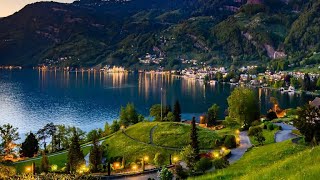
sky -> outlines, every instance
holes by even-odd
[[[70,3],[74,1],[75,0],[0,0],[0,17],[5,17],[10,15],[22,9],[25,5],[36,2],[45,1],[54,1],[59,2]]]

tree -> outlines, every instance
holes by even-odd
[[[235,89],[227,99],[229,107],[228,109],[230,118],[235,118],[239,123],[241,125],[245,127],[246,129],[251,126],[251,124],[254,120],[259,119],[260,116],[259,101],[253,91],[247,88],[244,88],[240,87]]]
[[[22,142],[20,153],[23,157],[32,157],[37,153],[39,149],[39,145],[38,141],[35,136],[32,132],[30,132],[23,143]]]
[[[174,105],[173,113],[174,117],[174,122],[181,122],[181,109],[179,101],[177,100]]]
[[[218,117],[219,107],[217,104],[215,104],[211,106],[208,110],[207,116],[208,126],[211,126],[216,125],[216,121]]]
[[[259,132],[254,135],[254,139],[260,144],[258,145],[263,145],[265,140],[266,140],[262,133],[263,132]]]
[[[8,124],[3,124],[5,125],[0,126],[0,136],[2,140],[1,147],[3,148],[5,156],[10,155],[15,147],[15,145],[14,141],[18,140],[19,138],[19,133],[17,132],[18,128],[14,128],[12,125]]]
[[[120,130],[120,125],[117,120],[114,120],[111,126],[111,133],[114,133]]]
[[[305,141],[308,142],[316,141],[319,142],[320,140],[320,109],[312,106],[308,104],[299,109],[298,107],[298,117],[294,119],[294,125],[305,137]]]
[[[111,134],[111,128],[109,124],[108,123],[107,121],[105,124],[103,135],[103,136],[107,136]]]
[[[194,151],[196,155],[196,160],[199,160],[199,151],[200,153],[199,145],[198,136],[196,124],[195,119],[195,117],[193,117],[191,125],[190,140],[191,140],[190,144],[194,150]]]
[[[154,121],[160,121],[162,120],[161,117],[161,106],[160,104],[157,104],[153,105],[150,109],[150,116],[154,117]],[[163,111],[162,113],[162,117],[163,119]]]
[[[154,163],[155,163],[157,167],[161,167],[161,166],[165,165],[165,159],[166,159],[164,155],[160,153],[156,153],[154,159]]]
[[[173,113],[171,112],[170,111],[167,115],[166,120],[170,122],[174,122],[175,118]]]
[[[96,130],[95,128],[94,130],[92,130],[87,133],[87,137],[86,138],[88,142],[91,141],[93,141],[94,136],[98,136],[96,137],[101,138],[102,136],[102,130],[100,129]]]
[[[101,145],[99,145],[99,135],[97,131],[93,131],[92,136],[93,145],[90,151],[89,161],[90,161],[91,168],[91,172],[94,172],[92,173],[98,172],[98,167],[102,162],[102,158],[103,150]]]
[[[55,144],[56,143],[54,138],[53,138],[57,130],[56,126],[52,123],[48,123],[44,128],[46,132],[52,140],[51,139],[52,151],[53,152],[57,150],[55,148],[54,150]]]
[[[42,152],[41,164],[40,168],[41,172],[43,172],[47,173],[48,172],[50,167],[48,158],[45,153],[46,152]]]
[[[197,161],[196,158],[197,154],[195,153],[194,149],[191,145],[187,145],[189,146],[184,147],[180,154],[182,159],[187,165],[188,168],[192,170],[192,168],[193,170]]]
[[[320,78],[317,79],[316,87],[319,91],[320,89]]]
[[[311,89],[311,81],[310,77],[308,73],[307,72],[304,76],[302,85],[302,89],[306,91],[312,90]]]
[[[83,165],[85,162],[83,153],[80,146],[80,142],[79,135],[75,128],[73,130],[73,135],[72,140],[69,151],[68,150],[67,163],[67,170],[73,173],[77,171],[81,165]]]
[[[128,103],[126,107],[121,107],[120,116],[120,124],[125,126],[126,127],[132,124],[135,124],[139,122],[139,119],[138,114],[133,103]]]

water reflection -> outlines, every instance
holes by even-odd
[[[117,118],[120,107],[125,105],[129,102],[133,102],[137,108],[139,112],[148,117],[150,107],[154,104],[160,103],[161,93],[161,88],[163,88],[162,96],[164,104],[173,106],[175,100],[180,100],[184,118],[190,118],[195,115],[197,116],[205,112],[212,104],[217,103],[220,107],[220,113],[219,117],[223,118],[224,112],[227,108],[227,98],[235,87],[225,84],[205,84],[193,79],[186,79],[176,76],[157,74],[137,74],[119,73],[111,74],[98,71],[85,71],[75,72],[31,70],[11,71],[0,71],[0,124],[9,122],[20,128],[20,131],[25,132],[39,128],[49,122],[54,122],[58,124],[75,125],[87,130],[98,127],[103,127],[104,121],[111,121]],[[270,101],[270,97],[276,97],[281,108],[295,107],[303,104],[314,98],[312,97],[294,94],[294,95],[283,94],[269,89],[256,89],[260,104],[262,113],[265,113],[271,106]]]

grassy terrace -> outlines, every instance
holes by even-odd
[[[265,130],[264,128],[263,133],[264,138],[265,136],[266,142],[265,140],[264,145],[270,144],[275,142],[275,135],[278,130],[274,130],[270,131],[271,130]],[[252,144],[254,145],[258,145],[258,143],[253,136],[251,136],[249,137]]]
[[[305,146],[294,144],[290,141],[286,141],[284,142],[271,144],[254,148],[245,154],[239,161],[225,169],[219,170],[213,173],[194,178],[199,180],[212,179],[267,179],[318,179],[320,171],[319,167],[320,157],[320,146],[313,149]]]
[[[56,153],[54,153],[58,155],[53,155],[48,157],[50,165],[57,165],[58,167],[58,169],[64,168],[67,161],[67,151],[63,151],[65,152]],[[32,165],[33,161],[34,163],[35,161],[36,167],[40,167],[41,162],[41,158],[37,159],[33,159],[29,161],[24,161],[15,163],[14,166],[16,167],[17,173],[23,173],[25,172],[25,168]],[[91,147],[90,146],[82,148],[84,155],[88,154],[90,150]]]

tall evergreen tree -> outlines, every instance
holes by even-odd
[[[45,173],[49,172],[49,167],[50,167],[48,158],[45,153],[46,152],[42,152],[41,166],[40,167],[41,172],[45,172]]]
[[[91,148],[90,153],[89,159],[91,167],[91,172],[96,173],[94,172],[98,172],[98,164],[99,166],[102,162],[102,156],[103,152],[102,147],[103,146],[99,145],[99,137],[97,131],[94,131],[92,134],[93,147]]]
[[[307,91],[311,90],[311,81],[310,77],[308,73],[307,72],[304,76],[302,87],[303,90]]]
[[[38,141],[35,136],[31,131],[30,133],[22,144],[21,147],[20,153],[21,153],[23,157],[32,157],[37,153],[39,149],[39,145]]]
[[[73,130],[73,135],[72,140],[68,154],[67,161],[67,170],[70,172],[74,173],[79,167],[85,163],[84,156],[80,146],[80,141],[78,132],[74,129]]]
[[[174,110],[173,111],[174,117],[174,121],[177,122],[181,122],[181,109],[179,101],[177,100],[174,105]]]
[[[196,155],[196,160],[197,160],[201,159],[199,157],[200,148],[199,150],[199,145],[198,136],[196,124],[195,117],[193,117],[191,125],[191,129],[190,136],[191,141],[190,144],[192,148],[193,148]]]

